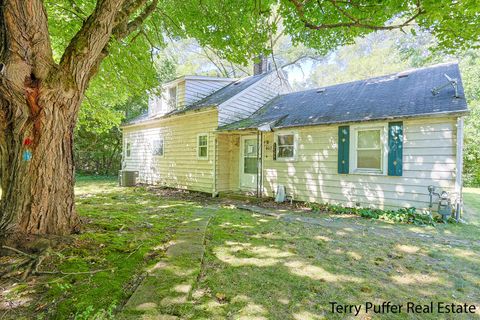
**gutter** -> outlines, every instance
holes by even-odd
[[[346,121],[332,121],[328,122],[300,124],[296,124],[281,126],[271,126],[272,131],[274,130],[303,127],[322,126],[342,124],[359,123],[377,121],[389,121],[399,119],[408,119],[431,118],[440,118],[446,116],[454,116],[461,117],[469,114],[471,110],[465,110],[463,111],[447,111],[443,112],[427,113],[415,115],[394,116],[388,117],[365,119],[354,120]],[[215,131],[219,132],[229,132],[251,130],[258,130],[258,125],[257,125],[253,127],[238,128],[232,129],[224,129],[220,128]],[[266,125],[263,122],[260,127]]]
[[[463,184],[463,150],[464,128],[464,120],[462,116],[457,119],[457,135],[456,139],[457,143],[456,148],[456,170],[455,191],[457,196],[456,203],[455,218],[457,223],[463,215],[463,198],[462,194]]]
[[[217,106],[209,106],[207,107],[203,107],[199,109],[188,110],[184,110],[171,114],[166,114],[161,116],[157,118],[153,118],[148,120],[137,123],[121,125],[120,128],[122,129],[135,127],[139,126],[143,126],[160,122],[163,120],[168,120],[176,116],[180,117],[181,116],[187,116],[195,114],[208,113],[217,108]]]
[[[213,184],[212,197],[214,198],[218,196],[217,183],[217,167],[218,147],[218,135],[214,133],[214,145],[213,143],[214,148],[213,167]]]

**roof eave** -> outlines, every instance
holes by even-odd
[[[464,116],[469,114],[471,110],[462,110],[460,111],[455,111],[439,112],[419,114],[414,115],[396,116],[373,118],[369,119],[365,119],[346,121],[333,121],[318,123],[296,124],[287,125],[281,126],[271,126],[272,131],[276,130],[289,128],[296,127],[302,127],[317,126],[337,124],[352,123],[360,123],[372,121],[392,120],[403,119],[429,117],[457,116]],[[216,131],[223,132],[245,131],[247,130],[258,130],[259,126],[260,127],[266,124],[265,123],[257,125],[248,127],[230,128],[224,129],[220,128]]]
[[[282,129],[296,127],[316,126],[325,125],[339,124],[348,123],[360,123],[374,121],[390,120],[403,119],[417,118],[430,117],[457,116],[464,116],[470,113],[470,110],[464,110],[462,111],[454,111],[440,112],[417,114],[413,115],[395,116],[383,117],[367,119],[363,119],[346,121],[332,121],[320,123],[302,124],[296,124],[281,126],[277,126],[273,127],[274,130],[278,129]]]
[[[195,109],[186,110],[179,112],[171,114],[166,114],[159,117],[136,123],[120,125],[121,129],[133,127],[138,126],[148,125],[159,121],[171,118],[177,116],[183,116],[188,114],[186,113],[193,113],[206,112],[214,110],[218,106],[206,106],[201,108]]]
[[[174,85],[186,80],[192,80],[211,81],[217,81],[232,82],[238,80],[237,78],[232,78],[212,77],[207,76],[191,75],[184,75],[186,76],[181,76],[171,80],[160,85],[166,87]]]

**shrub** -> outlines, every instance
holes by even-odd
[[[419,225],[435,225],[435,220],[431,215],[423,213],[417,212],[416,208],[403,208],[396,210],[384,210],[368,208],[356,208],[340,206],[340,205],[309,203],[308,205],[314,212],[326,212],[336,214],[355,214],[365,218],[374,219],[381,219],[387,221],[398,223],[403,223]]]

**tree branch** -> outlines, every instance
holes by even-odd
[[[150,4],[147,6],[145,8],[138,16],[127,24],[126,32],[127,33],[122,36],[124,37],[128,35],[139,28],[146,20],[155,10],[156,9],[158,4],[158,0],[152,0]]]
[[[70,13],[72,14],[81,21],[84,22],[85,20],[85,16],[81,15],[77,10],[73,10],[69,8],[63,6],[59,4],[55,4],[58,8],[68,13]]]
[[[300,61],[304,59],[311,59],[316,61],[320,61],[322,60],[318,58],[310,55],[303,55],[288,63],[284,64],[279,68],[282,69],[283,69],[292,65],[294,65],[298,63]]]
[[[35,274],[39,274],[40,275],[45,274],[56,275],[54,274],[67,275],[91,275],[102,272],[114,272],[115,269],[101,269],[97,270],[81,272],[73,272],[53,271],[49,271],[35,270]]]
[[[13,67],[14,61],[23,61],[28,67],[19,70],[12,67],[5,70],[7,78],[15,83],[16,86],[21,87],[26,76],[32,74],[38,79],[43,79],[47,77],[54,63],[51,44],[48,31],[48,22],[46,12],[42,0],[4,0],[2,4],[1,12],[3,21],[2,22],[5,28],[2,42],[2,47],[7,50],[2,50],[1,55],[2,63],[11,62]]]
[[[80,7],[75,1],[76,0],[69,0],[70,3],[73,9],[77,14],[80,18],[81,17],[83,21],[87,15]]]
[[[90,78],[97,72],[101,62],[108,54],[108,45],[112,38],[122,39],[139,28],[154,11],[158,5],[158,0],[151,0],[150,4],[146,5],[147,0],[97,0],[97,4],[95,10],[87,19],[84,24],[71,41],[64,54],[60,63],[62,70],[66,71],[77,89],[84,91]],[[144,6],[143,10],[131,21],[130,17],[143,7]]]
[[[118,24],[129,20],[131,16],[143,6],[147,3],[147,0],[126,0],[121,10],[117,15],[115,23]]]
[[[31,255],[20,250],[12,247],[3,245],[2,248],[5,249],[12,251],[16,253],[27,257],[31,259],[35,259],[37,257],[32,255]]]
[[[72,39],[65,51],[61,59],[60,65],[61,69],[67,73],[78,89],[84,91],[91,76],[92,69],[96,69],[103,58],[106,54],[105,49],[111,37],[114,24],[117,14],[120,10],[125,0],[98,0],[95,10],[87,19],[82,27]]]
[[[202,47],[202,51],[204,52],[204,56],[212,63],[223,76],[228,77],[229,75],[229,74],[224,65],[219,60],[220,65],[216,63],[212,57],[209,54],[207,50],[207,49],[212,51],[214,55],[216,55],[215,51],[212,49],[208,47]]]
[[[136,31],[155,10],[158,4],[158,0],[152,0],[149,5],[146,6],[147,0],[131,0],[122,10],[117,17],[116,21],[116,25],[113,33],[116,38],[120,39],[124,38],[133,32]],[[146,5],[140,14],[136,17],[133,20],[129,21],[130,17],[144,5]]]
[[[288,0],[293,4],[298,15],[301,21],[304,23],[305,27],[313,30],[332,29],[345,27],[348,28],[361,28],[373,30],[387,30],[400,29],[404,27],[408,26],[420,15],[425,13],[425,10],[421,8],[419,1],[417,3],[417,12],[404,22],[400,24],[392,25],[375,25],[363,22],[359,19],[349,14],[338,6],[335,1],[328,1],[333,4],[337,11],[348,18],[352,22],[325,23],[319,24],[315,24],[311,22],[306,18],[304,8],[304,4],[298,0]]]

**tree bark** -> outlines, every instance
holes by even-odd
[[[75,210],[74,193],[73,133],[80,105],[89,81],[96,72],[98,66],[105,55],[103,51],[109,41],[115,16],[124,1],[114,0],[99,0],[96,8],[82,28],[73,39],[60,65],[54,64],[47,25],[47,18],[42,0],[0,0],[0,39],[1,43],[0,60],[0,147],[2,197],[0,203],[0,237],[16,234],[52,234],[65,235],[79,230],[79,219]]]
[[[78,230],[79,220],[74,207],[74,166],[72,157],[73,131],[82,95],[80,89],[62,85],[52,54],[47,25],[47,17],[41,0],[5,0],[0,3],[0,132],[0,153],[2,197],[0,203],[0,237],[12,234],[66,234]]]
[[[107,54],[108,43],[114,39],[120,39],[141,25],[156,7],[158,0],[97,0],[96,7],[70,42],[58,64],[54,62],[48,29],[48,20],[42,0],[0,0],[0,174],[2,193],[0,201],[0,238],[13,234],[52,234],[63,235],[78,231],[80,225],[74,202],[74,177],[73,134],[80,105],[89,82],[96,73],[100,64]],[[135,18],[130,17],[143,8]]]
[[[11,112],[6,116],[8,125],[2,128],[3,138],[0,142],[0,157],[2,161],[2,199],[0,205],[0,230],[5,234],[19,233],[26,234],[68,234],[79,230],[79,219],[75,211],[74,192],[73,131],[76,117],[65,111],[72,105],[78,105],[80,101],[79,95],[67,99],[49,90],[40,90],[38,94],[38,102],[42,107],[40,112],[34,117],[30,116],[26,119]],[[30,107],[26,101],[8,101],[9,105],[14,102],[16,110],[28,109]],[[24,158],[25,152],[31,152],[32,158],[28,162]],[[32,140],[32,145],[24,145],[27,140]]]

